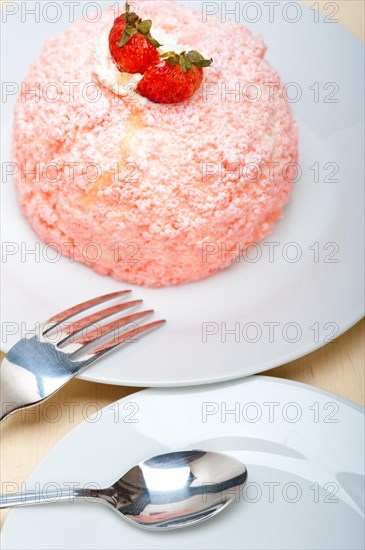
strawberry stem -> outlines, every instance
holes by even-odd
[[[127,0],[126,2],[125,9],[125,15],[124,17],[126,25],[121,38],[118,43],[118,47],[122,47],[138,32],[144,36],[151,44],[157,48],[161,46],[158,41],[154,39],[151,35],[150,31],[152,26],[152,20],[143,20],[135,13],[130,11],[130,6]]]

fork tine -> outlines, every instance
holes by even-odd
[[[132,301],[124,302],[97,312],[93,314],[76,321],[68,326],[62,328],[62,332],[59,339],[57,343],[58,345],[62,344],[68,340],[68,339],[73,337],[84,329],[96,323],[125,309],[130,308],[138,304],[142,303],[142,300],[134,300]]]
[[[96,341],[109,333],[142,317],[151,314],[155,310],[145,310],[147,311],[138,312],[128,315],[120,319],[115,320],[105,325],[98,327],[94,329],[90,332],[86,334],[82,334],[74,339],[72,338],[74,335],[71,336],[72,339],[69,344],[62,348],[62,352],[72,354],[89,344]]]
[[[42,334],[45,334],[58,325],[64,321],[79,313],[104,302],[124,295],[131,292],[131,290],[125,290],[123,291],[115,292],[92,299],[70,308],[52,317],[45,323],[45,327]]]
[[[149,330],[156,328],[166,323],[166,320],[159,320],[139,327],[122,334],[115,338],[107,342],[102,344],[95,349],[87,353],[87,355],[78,359],[86,365],[88,365],[92,363],[107,353],[118,347],[129,340],[138,335]]]

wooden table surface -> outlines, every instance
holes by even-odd
[[[11,416],[1,425],[0,432],[2,442],[0,458],[1,476],[1,485],[2,491],[11,481],[14,490],[22,483],[50,448],[83,419],[85,407],[88,403],[95,403],[103,407],[139,389],[105,385],[78,380],[74,380],[52,398],[53,403],[57,404],[58,422],[51,422],[43,417],[41,405],[29,411],[25,418],[18,414]],[[335,341],[302,358],[267,372],[264,374],[306,383],[339,394],[364,406],[364,319]],[[337,0],[339,11],[336,16],[345,26],[360,38],[364,40],[364,0]],[[75,404],[74,417],[70,422],[68,402]],[[4,520],[7,511],[1,511],[1,525]],[[325,0],[316,4],[323,5],[329,2]],[[313,6],[316,2],[308,1],[306,3]]]

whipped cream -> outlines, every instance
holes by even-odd
[[[133,96],[138,97],[138,101],[147,103],[149,100],[141,96],[136,90],[139,81],[142,79],[143,75],[138,73],[134,74],[119,71],[112,58],[109,48],[109,32],[101,35],[95,45],[94,54],[94,70],[100,82],[105,86],[110,89],[118,96],[127,98],[133,102]],[[182,51],[188,51],[190,48],[179,43],[179,39],[177,35],[167,33],[163,28],[154,28],[152,32],[153,37],[162,45],[158,50],[160,54],[172,51],[179,53]]]

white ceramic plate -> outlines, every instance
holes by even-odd
[[[302,6],[300,20],[296,23],[287,22],[297,16],[283,2],[277,9],[273,24],[266,7],[257,23],[250,25],[255,33],[262,32],[269,47],[268,59],[281,73],[285,82],[296,83],[287,92],[292,99],[297,92],[303,97],[293,105],[299,124],[302,177],[297,184],[284,218],[267,241],[251,252],[250,261],[244,260],[230,268],[199,283],[164,289],[135,288],[134,296],[144,298],[146,306],[155,308],[157,316],[169,320],[166,326],[123,351],[112,355],[82,374],[82,378],[99,382],[139,386],[167,386],[190,385],[233,379],[269,369],[306,354],[347,329],[363,315],[363,160],[363,49],[361,43],[336,23],[326,22],[313,11]],[[40,245],[19,211],[12,182],[3,183],[3,241],[14,244],[16,252],[3,257],[3,347],[6,351],[26,330],[61,310],[91,297],[129,286],[97,275],[84,266],[72,264],[65,257],[54,263],[46,262],[42,256],[27,255],[24,263],[21,253]],[[46,23],[43,18],[36,24],[31,16],[25,26],[18,15],[10,18],[3,28],[3,40],[8,53],[3,60],[2,74],[5,81],[20,83],[30,62],[35,60],[45,38],[66,27],[68,23],[65,17],[55,24]],[[3,105],[4,161],[9,160],[12,113],[15,95]],[[254,12],[243,12],[244,3],[241,3],[241,20],[254,18]],[[233,329],[237,332],[225,336],[224,331]],[[188,2],[200,8],[201,2]],[[298,253],[298,262],[291,261]],[[273,262],[269,250],[274,251]]]
[[[174,450],[200,448],[228,453],[244,462],[248,469],[248,482],[238,502],[211,521],[187,529],[159,534],[139,530],[102,505],[87,503],[59,503],[11,511],[5,523],[2,538],[2,550],[133,549],[253,549],[356,549],[364,547],[364,417],[362,409],[350,402],[301,384],[260,376],[240,381],[188,389],[153,389],[132,395],[104,409],[71,431],[42,461],[26,482],[26,490],[46,491],[47,487],[65,488],[65,484],[95,484],[107,487],[136,463],[153,455]]]

